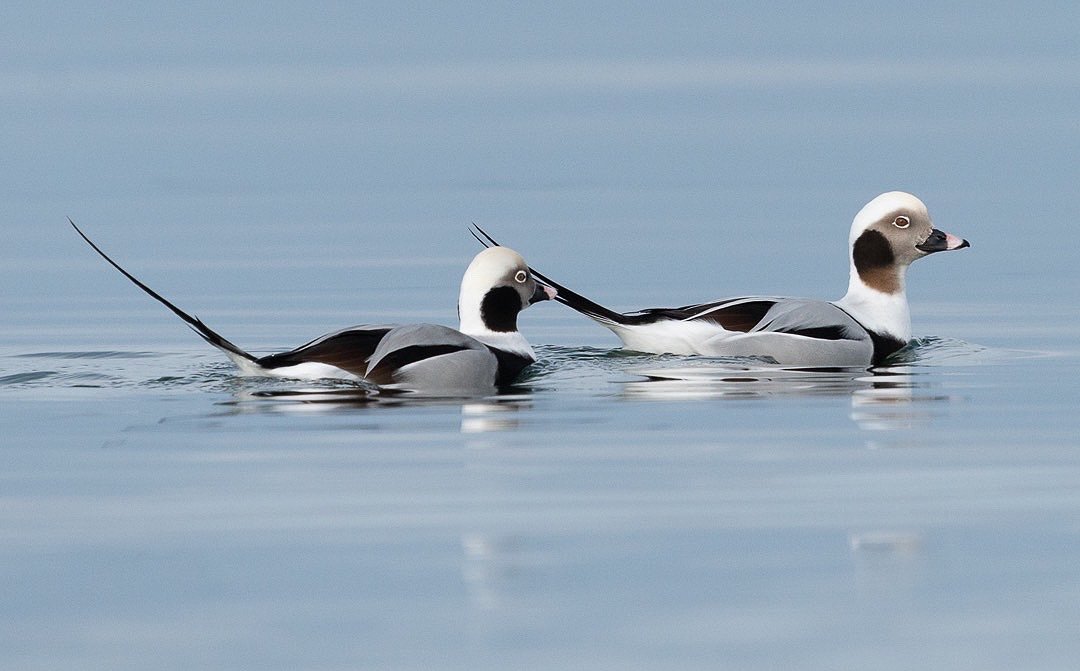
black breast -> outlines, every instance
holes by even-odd
[[[500,388],[508,386],[513,383],[524,369],[534,362],[534,358],[524,355],[510,352],[490,346],[487,347],[495,356],[497,360],[497,372],[495,386]]]
[[[907,342],[888,334],[879,334],[872,331],[868,331],[873,343],[874,349],[872,365],[876,366],[881,364],[887,358],[907,345]]]

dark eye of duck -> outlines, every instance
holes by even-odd
[[[910,225],[910,219],[907,217],[902,215],[896,217],[893,222],[893,225],[901,229],[907,229]]]
[[[514,276],[514,280],[519,283],[524,283],[527,279],[527,275],[526,271],[522,270],[518,270]]]

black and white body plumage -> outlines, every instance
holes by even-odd
[[[433,324],[356,326],[329,333],[292,350],[259,357],[246,352],[148,287],[111,259],[72,222],[76,231],[98,254],[132,282],[187,323],[202,338],[224,352],[245,375],[285,377],[299,379],[332,379],[365,380],[387,390],[462,395],[490,393],[513,382],[523,369],[535,361],[535,353],[517,328],[517,314],[533,303],[555,297],[555,289],[537,283],[522,256],[507,247],[491,247],[477,254],[462,277],[458,306],[460,329]]]
[[[931,253],[954,250],[969,246],[967,241],[935,229],[924,204],[914,196],[900,191],[881,194],[862,208],[852,222],[849,241],[850,275],[848,293],[836,302],[785,297],[742,297],[670,308],[653,308],[627,313],[613,311],[565,287],[533,269],[535,277],[558,290],[557,300],[613,331],[627,349],[643,352],[717,356],[751,356],[771,359],[779,364],[799,366],[866,367],[878,364],[911,341],[910,315],[905,290],[905,274],[910,263]]]

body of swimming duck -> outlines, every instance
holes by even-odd
[[[967,241],[935,229],[924,204],[913,195],[901,192],[887,192],[873,199],[854,217],[849,236],[850,280],[847,294],[836,302],[784,297],[742,297],[669,308],[652,308],[626,313],[613,311],[569,289],[533,269],[535,277],[559,291],[556,299],[613,331],[626,348],[642,352],[720,356],[749,356],[766,358],[783,365],[802,366],[866,367],[878,364],[911,341],[910,315],[905,290],[906,271],[912,262],[927,255],[970,246]]]
[[[459,330],[435,324],[354,326],[330,333],[289,351],[259,357],[246,352],[204,324],[201,320],[183,311],[122,268],[71,222],[73,227],[93,249],[122,274],[188,324],[202,338],[224,352],[244,374],[305,379],[332,378],[369,381],[386,390],[465,395],[490,393],[511,383],[535,358],[534,352],[517,327],[517,315],[532,303],[553,298],[556,290],[537,283],[521,255],[505,247],[491,247],[476,255],[464,274],[459,295]]]

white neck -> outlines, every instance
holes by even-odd
[[[464,287],[459,296],[458,306],[459,322],[459,330],[468,335],[475,336],[484,333],[491,333],[482,321],[480,299],[475,292],[465,292]]]
[[[900,285],[898,291],[887,293],[872,288],[863,283],[852,263],[847,294],[835,303],[868,329],[881,334],[888,334],[906,342],[911,339],[910,313],[904,285],[904,269],[900,273]]]
[[[481,332],[469,332],[462,330],[462,332],[491,347],[508,352],[528,357],[535,361],[535,353],[523,335],[519,331],[509,332],[494,332],[486,329]]]

